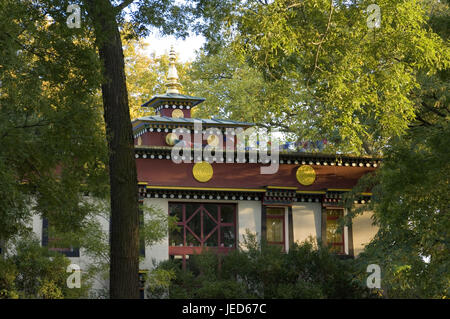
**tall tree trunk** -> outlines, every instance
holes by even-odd
[[[116,20],[116,12],[109,0],[87,0],[87,8],[94,24],[98,50],[103,66],[104,83],[102,87],[104,114],[109,150],[109,164],[111,207],[110,236],[110,298],[139,298],[138,276],[139,266],[139,225],[137,179],[132,128],[129,110],[127,89],[124,68],[124,58],[120,34]]]

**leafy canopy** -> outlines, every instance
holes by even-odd
[[[339,145],[339,151],[372,154],[380,154],[391,138],[403,134],[415,118],[418,107],[414,94],[421,84],[419,76],[429,77],[448,67],[450,59],[448,44],[429,27],[427,13],[429,3],[422,1],[398,1],[392,0],[376,1],[381,9],[381,28],[370,29],[367,24],[367,8],[371,1],[339,1],[319,0],[305,1],[277,0],[269,2],[255,1],[227,1],[233,9],[216,14],[206,3],[199,7],[213,19],[220,19],[213,36],[209,36],[210,28],[204,31],[208,38],[209,54],[219,54],[219,47],[230,46],[239,59],[258,69],[267,81],[274,83],[283,83],[282,87],[297,95],[299,100],[293,99],[282,108],[276,102],[271,110],[275,114],[292,115],[293,120],[297,121],[301,134],[307,134],[308,130]],[[281,103],[286,94],[280,91],[278,97]]]
[[[0,37],[0,130],[0,203],[0,237],[5,240],[21,231],[33,212],[52,219],[54,224],[62,228],[78,228],[82,219],[91,212],[92,208],[83,198],[86,191],[104,198],[107,188],[107,183],[105,171],[106,155],[102,115],[97,92],[101,79],[99,75],[99,63],[91,41],[92,37],[88,29],[67,29],[65,12],[54,8],[51,20],[41,5],[31,1],[13,1],[7,0],[0,3],[0,24],[3,31]]]

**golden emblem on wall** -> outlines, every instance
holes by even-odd
[[[313,184],[316,178],[316,173],[314,169],[309,165],[302,165],[297,169],[296,176],[298,182],[303,185],[306,186]]]
[[[171,146],[173,146],[175,144],[178,137],[175,133],[171,133],[167,134],[165,139],[166,143],[167,144]]]
[[[172,114],[172,118],[183,118],[184,116],[184,115],[183,111],[179,109],[174,109],[176,110],[173,110]]]
[[[142,145],[142,138],[139,136],[137,140],[137,144],[138,146]]]
[[[193,175],[196,180],[200,182],[206,182],[210,180],[212,178],[213,174],[213,169],[211,164],[203,161],[203,162],[196,163],[193,167]]]

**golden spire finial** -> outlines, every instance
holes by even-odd
[[[179,94],[179,90],[177,89],[182,86],[181,85],[178,81],[178,75],[177,70],[175,64],[176,58],[176,54],[172,44],[169,54],[169,67],[166,85],[167,89],[167,93],[174,93]]]

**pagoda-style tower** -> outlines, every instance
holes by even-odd
[[[142,105],[142,107],[153,107],[155,110],[157,115],[174,118],[191,118],[191,109],[198,104],[204,101],[204,98],[196,97],[180,94],[179,90],[180,86],[178,75],[175,63],[176,61],[176,54],[172,46],[169,55],[169,69],[166,84],[167,90],[165,94],[160,95],[156,95],[150,100]]]

